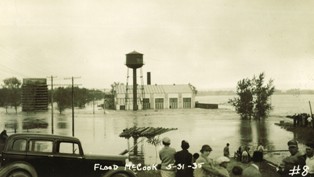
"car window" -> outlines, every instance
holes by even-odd
[[[79,155],[80,153],[79,145],[77,143],[69,142],[60,142],[59,145],[59,153],[72,154],[74,154]]]
[[[34,152],[35,152],[52,153],[53,151],[53,143],[52,141],[44,140],[31,140],[29,144],[29,151]]]
[[[12,147],[12,150],[15,151],[26,151],[26,141],[27,143],[26,139],[16,139],[18,140],[14,140]]]

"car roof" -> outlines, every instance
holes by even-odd
[[[56,139],[72,141],[79,141],[79,139],[74,137],[65,136],[61,135],[44,134],[25,133],[16,133],[18,134],[13,134],[8,137],[9,139],[22,138],[28,138],[45,139]]]

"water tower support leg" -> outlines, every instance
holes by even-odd
[[[133,111],[137,111],[138,110],[137,103],[137,77],[136,68],[134,68],[133,71]]]

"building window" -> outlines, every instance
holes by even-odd
[[[150,105],[149,98],[143,98],[143,109],[150,109]]]
[[[178,107],[178,98],[170,98],[169,101],[169,108],[172,109],[177,109]]]
[[[191,108],[191,104],[192,106],[191,102],[191,98],[183,98],[183,108]]]
[[[162,98],[156,98],[155,101],[155,109],[163,109],[164,107],[164,99]]]

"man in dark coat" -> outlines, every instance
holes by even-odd
[[[176,177],[193,177],[193,171],[192,166],[193,168],[192,161],[192,154],[188,151],[189,145],[189,143],[183,140],[181,143],[181,146],[182,150],[177,152],[176,151],[175,158],[175,164],[177,167]]]

